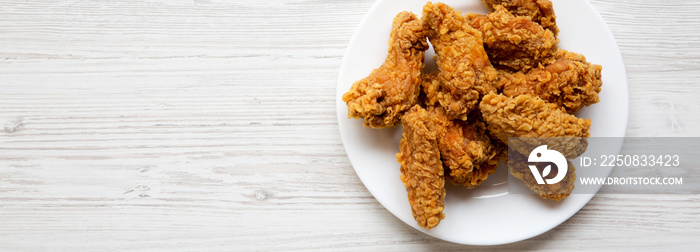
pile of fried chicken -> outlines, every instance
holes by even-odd
[[[508,137],[589,137],[590,120],[578,118],[574,114],[582,108],[598,102],[601,89],[601,66],[588,63],[583,55],[559,49],[558,44],[556,19],[551,0],[482,0],[491,11],[487,14],[468,13],[464,14],[445,4],[428,2],[423,8],[421,18],[410,12],[401,12],[394,18],[385,62],[366,77],[356,82],[342,98],[348,108],[348,117],[362,119],[365,126],[373,128],[388,128],[401,124],[403,132],[397,159],[400,165],[401,179],[406,188],[413,215],[419,226],[430,229],[437,226],[444,217],[445,180],[472,189],[481,183],[498,168],[499,161],[527,160],[527,153],[508,152]],[[537,185],[530,170],[521,162],[511,166],[511,174],[542,197],[559,201],[568,196],[573,189],[575,179],[572,162],[565,179],[557,185]],[[424,52],[429,48],[428,41],[432,44],[436,54],[437,72],[424,73]]]

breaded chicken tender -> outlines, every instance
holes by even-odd
[[[508,68],[515,71],[530,69],[536,67],[540,64],[549,64],[554,62],[554,53],[556,52],[559,41],[551,31],[547,30],[527,17],[517,17],[508,12],[503,6],[497,5],[492,12],[487,15],[472,13],[468,13],[466,17],[469,21],[472,27],[483,32],[484,45],[489,58],[491,62],[494,66]]]
[[[523,94],[528,94],[537,96],[550,103],[553,103],[565,108],[568,113],[575,113],[585,106],[599,102],[599,94],[602,84],[601,66],[592,64],[586,61],[583,55],[559,49],[556,54],[556,62],[545,66],[540,66],[525,72],[520,72],[512,73],[505,71],[499,71],[499,82],[503,89],[503,94],[510,96],[515,96]]]
[[[574,158],[584,153],[587,147],[586,137],[590,136],[589,130],[591,123],[590,119],[582,119],[566,113],[554,104],[547,103],[543,100],[535,96],[523,95],[512,97],[492,93],[483,97],[480,107],[481,112],[491,134],[507,145],[525,155],[529,153],[531,147],[546,144],[552,149],[559,151],[567,158]],[[509,141],[508,137],[518,137],[517,141]]]
[[[428,2],[423,8],[422,19],[426,27],[429,39],[435,50],[437,57],[437,63],[439,71],[437,75],[434,99],[445,108],[447,113],[451,118],[465,120],[468,113],[477,106],[480,97],[493,90],[492,85],[498,77],[496,70],[492,67],[483,45],[482,33],[471,27],[465,17],[458,11],[442,3],[435,4]]]
[[[472,112],[469,117],[468,121],[454,120],[450,119],[443,108],[438,106],[428,108],[428,117],[426,123],[430,131],[435,133],[437,138],[438,148],[440,150],[442,162],[446,170],[447,177],[453,184],[462,185],[468,188],[473,188],[485,180],[490,174],[494,173],[498,163],[498,159],[494,158],[497,153],[485,131],[485,124],[476,118],[477,111]]]
[[[492,9],[499,5],[503,6],[514,15],[528,17],[539,24],[546,29],[552,31],[555,36],[558,34],[559,30],[556,24],[556,16],[554,12],[553,3],[549,0],[482,0],[486,6]]]
[[[408,199],[412,209],[413,216],[419,226],[430,229],[438,225],[445,216],[443,212],[446,192],[444,187],[445,182],[443,165],[441,161],[435,132],[430,131],[426,125],[429,118],[429,113],[418,104],[405,113],[401,120],[403,131],[402,138],[400,142],[400,151],[396,156],[401,168],[401,179],[404,184],[408,194]]]
[[[348,92],[341,97],[348,107],[348,118],[359,118],[364,119],[364,125],[373,128],[383,128],[395,126],[399,123],[399,119],[403,112],[409,109],[416,104],[420,89],[420,78],[424,65],[424,52],[428,47],[425,31],[421,22],[412,12],[401,12],[394,18],[392,30],[390,36],[388,53],[384,63],[378,68],[372,71],[369,76],[354,83]]]
[[[508,162],[510,173],[516,178],[521,179],[529,189],[538,194],[543,198],[559,201],[567,197],[572,193],[576,179],[574,164],[569,160],[567,160],[568,164],[568,170],[563,180],[554,184],[538,184],[531,171],[528,166],[528,162],[527,157],[517,152],[511,152],[509,156]],[[538,167],[541,173],[542,168]]]

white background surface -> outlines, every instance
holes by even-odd
[[[335,90],[340,61],[353,31],[375,1],[153,1],[0,1],[0,250],[123,250],[127,249],[168,250],[444,250],[448,249],[577,250],[688,250],[700,248],[700,195],[598,195],[576,215],[553,230],[527,241],[494,247],[473,247],[448,243],[423,234],[395,218],[370,195],[354,173],[340,140],[335,111]],[[606,1],[591,1],[611,28],[625,61],[630,91],[629,136],[700,136],[700,21],[700,3],[692,1]]]

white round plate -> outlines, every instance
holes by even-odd
[[[337,111],[339,127],[347,154],[359,178],[378,201],[390,212],[409,225],[429,235],[456,243],[478,245],[492,245],[510,243],[534,237],[555,227],[572,216],[592,198],[594,194],[573,194],[560,202],[541,199],[537,195],[507,194],[507,170],[503,166],[480,186],[472,190],[447,184],[447,193],[444,212],[446,217],[437,227],[429,230],[419,227],[413,219],[405,188],[400,179],[399,165],[396,160],[401,132],[400,127],[379,130],[363,127],[361,120],[347,119],[347,107],[341,98],[354,82],[366,76],[383,62],[388,50],[388,39],[393,18],[401,11],[411,11],[420,16],[424,1],[378,0],[363,19],[353,36],[347,48],[340,68],[337,91]],[[584,54],[589,62],[602,65],[603,84],[599,103],[583,109],[576,115],[592,119],[591,136],[596,137],[624,137],[628,115],[628,88],[624,65],[616,43],[606,24],[591,4],[585,0],[554,0],[554,6],[559,28],[560,48]],[[469,11],[483,13],[488,12],[480,0],[444,1],[465,14]],[[434,53],[431,48],[426,53],[426,67],[435,67],[433,59]]]

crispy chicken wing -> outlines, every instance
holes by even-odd
[[[497,77],[497,71],[492,67],[483,45],[482,33],[471,27],[465,17],[458,11],[442,3],[435,4],[428,2],[423,8],[422,19],[428,32],[428,37],[436,52],[439,72],[436,77],[435,83],[436,87],[433,99],[446,109],[447,114],[452,118],[464,120],[469,112],[477,106],[479,98],[493,89],[492,85]]]
[[[557,49],[557,45],[559,41],[551,31],[547,30],[527,17],[517,17],[508,12],[503,6],[496,5],[493,12],[486,15],[472,13],[468,13],[466,17],[470,21],[471,26],[483,32],[484,45],[489,58],[494,66],[502,67],[506,67],[517,71],[536,67],[540,64],[548,64],[554,62],[554,54]]]
[[[528,17],[539,24],[546,29],[552,31],[555,36],[557,35],[559,30],[556,25],[556,17],[554,11],[552,2],[549,0],[482,0],[486,6],[492,9],[499,5],[503,6],[514,15]]]
[[[453,184],[462,185],[468,188],[473,188],[479,184],[495,171],[499,160],[495,157],[497,153],[485,131],[486,131],[484,123],[477,118],[477,111],[470,113],[468,121],[454,120],[449,118],[444,109],[440,106],[428,107],[428,121],[425,123],[430,131],[436,134],[438,146],[443,164],[446,170],[447,177]]]
[[[384,63],[378,68],[372,71],[369,76],[354,83],[348,92],[343,95],[342,99],[348,105],[348,118],[364,118],[364,125],[373,128],[382,128],[395,126],[399,121],[401,114],[416,104],[419,93],[420,78],[424,64],[424,52],[428,47],[426,36],[422,23],[412,12],[401,12],[394,18],[392,30],[390,36],[388,53]]]
[[[444,200],[446,193],[444,186],[445,182],[443,165],[441,161],[435,132],[430,131],[426,124],[429,119],[428,112],[418,105],[417,104],[403,115],[401,122],[403,129],[402,138],[400,142],[400,151],[396,156],[401,168],[401,179],[406,188],[413,215],[419,226],[426,228],[432,228],[438,225],[443,218]]]
[[[523,94],[535,95],[550,103],[554,103],[566,109],[567,113],[575,113],[585,106],[599,102],[599,98],[598,94],[601,90],[602,83],[601,66],[592,64],[586,61],[583,55],[559,49],[556,54],[556,62],[545,66],[540,66],[525,72],[521,72],[511,73],[507,71],[499,71],[499,82],[503,89],[503,94],[510,96],[515,96]]]
[[[529,154],[530,147],[546,144],[551,148],[560,152],[569,159],[574,158],[584,153],[587,147],[586,137],[590,136],[589,130],[591,123],[590,119],[582,119],[566,113],[554,104],[547,103],[536,96],[522,95],[511,97],[491,93],[483,97],[480,107],[483,117],[491,134],[510,147],[525,155]],[[508,137],[518,137],[517,141],[509,141]]]

